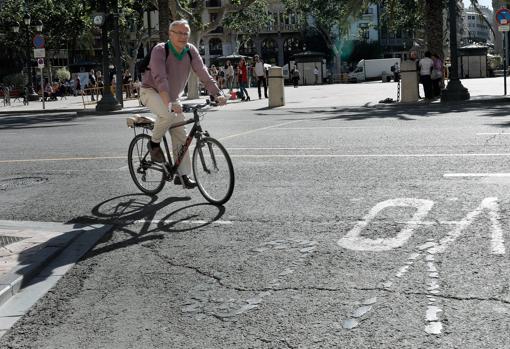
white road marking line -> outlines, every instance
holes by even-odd
[[[229,155],[234,158],[285,158],[307,158],[311,157],[318,158],[410,158],[422,158],[445,157],[510,157],[510,153],[445,153],[443,154],[437,153],[435,154],[241,154]],[[64,161],[98,160],[122,159],[126,160],[127,156],[114,156],[108,157],[80,157],[58,158],[25,159],[0,160],[0,163],[12,163],[35,162]],[[243,135],[241,134],[225,137],[221,140],[228,138]],[[319,148],[310,148],[314,150]],[[298,150],[301,148],[296,148],[294,149]],[[327,150],[331,148],[323,148]]]
[[[510,133],[476,133],[476,135],[510,135]]]
[[[288,128],[284,127],[276,127],[272,129],[283,130],[302,130],[321,129],[367,129],[370,127],[349,127],[345,126],[347,127],[292,127]]]
[[[140,219],[142,220],[138,220],[134,221],[134,224],[143,224],[147,223],[152,224],[173,224],[177,223],[192,224],[208,224],[227,225],[231,225],[234,223],[231,221],[217,220],[217,221],[195,220],[160,220],[156,219],[154,220],[150,220]]]
[[[308,147],[310,148],[304,147],[284,148],[276,148],[264,147],[266,148],[260,147],[259,148],[253,147],[230,147],[229,150],[330,150],[333,148]]]
[[[422,158],[433,157],[510,157],[510,153],[469,153],[464,154],[460,153],[454,153],[450,154],[446,153],[444,154],[257,154],[249,154],[241,155],[243,154],[231,155],[231,157],[265,158],[270,157],[279,158],[288,157],[288,158],[299,157],[332,158],[396,158],[417,157],[415,158],[424,157]]]
[[[114,156],[110,157],[77,157],[71,158],[73,157],[67,158],[53,158],[31,159],[20,159],[4,160],[0,160],[0,163],[13,163],[34,162],[38,162],[61,161],[70,161],[93,160],[99,160],[122,159],[127,159],[127,157],[125,156]]]
[[[443,175],[443,177],[447,178],[460,177],[510,177],[510,173],[448,173]]]
[[[295,123],[300,122],[302,122],[302,120],[293,120],[295,121],[291,121],[275,125],[265,127],[251,130],[237,134],[232,135],[223,137],[218,140],[222,141],[228,139],[245,135],[253,133],[260,131],[266,130],[278,127]]]

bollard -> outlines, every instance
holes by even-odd
[[[402,62],[400,69],[401,91],[401,102],[417,102],[419,94],[418,93],[418,79],[416,61],[410,60],[406,60]]]
[[[269,105],[269,108],[279,107],[285,105],[284,90],[284,84],[283,71],[281,67],[274,66],[269,68],[268,77],[268,89],[269,97],[268,101]]]

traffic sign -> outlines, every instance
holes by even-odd
[[[498,31],[502,32],[506,32],[510,31],[510,25],[499,25],[498,27]]]
[[[496,11],[496,21],[501,25],[506,25],[510,23],[510,10],[506,8],[500,8],[500,9]]]
[[[33,43],[35,48],[40,49],[45,47],[45,41],[44,37],[40,34],[36,34],[33,39]]]
[[[45,49],[43,48],[35,48],[34,51],[34,58],[44,58],[45,56]]]
[[[37,60],[38,68],[42,69],[43,67],[44,69],[44,58],[38,58]]]

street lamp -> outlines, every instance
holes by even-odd
[[[93,14],[93,21],[95,25],[101,28],[101,34],[103,62],[103,91],[101,100],[99,100],[96,106],[96,111],[113,111],[122,109],[122,106],[116,98],[111,94],[111,83],[109,69],[110,62],[109,61],[108,38],[108,23],[106,3],[105,1],[103,4],[103,12],[98,12]]]
[[[23,18],[24,27],[26,31],[26,60],[27,82],[28,95],[27,98],[29,100],[36,100],[40,97],[34,92],[31,70],[30,38],[31,28],[31,18],[27,11]],[[36,20],[33,26],[37,32],[42,32],[43,24],[41,20]],[[14,22],[11,29],[15,33],[19,33],[20,29],[20,25],[18,22]]]
[[[468,90],[462,85],[458,76],[458,63],[457,40],[457,5],[456,0],[449,0],[450,32],[450,63],[449,82],[446,88],[441,92],[441,102],[468,100],[470,97]]]

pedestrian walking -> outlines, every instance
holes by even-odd
[[[241,100],[244,101],[250,101],[250,97],[246,88],[248,83],[248,71],[245,60],[244,58],[241,58],[239,62],[238,69],[238,77],[239,87],[241,95]]]
[[[254,57],[255,63],[253,68],[257,81],[257,87],[259,99],[261,99],[261,85],[263,85],[265,98],[268,98],[267,91],[267,84],[266,73],[263,60],[261,59],[259,55],[255,55]]]
[[[419,63],[420,73],[420,80],[423,86],[424,91],[425,95],[425,99],[429,101],[433,99],[432,85],[431,74],[433,67],[433,62],[431,58],[431,52],[426,50],[424,58],[420,59]]]

